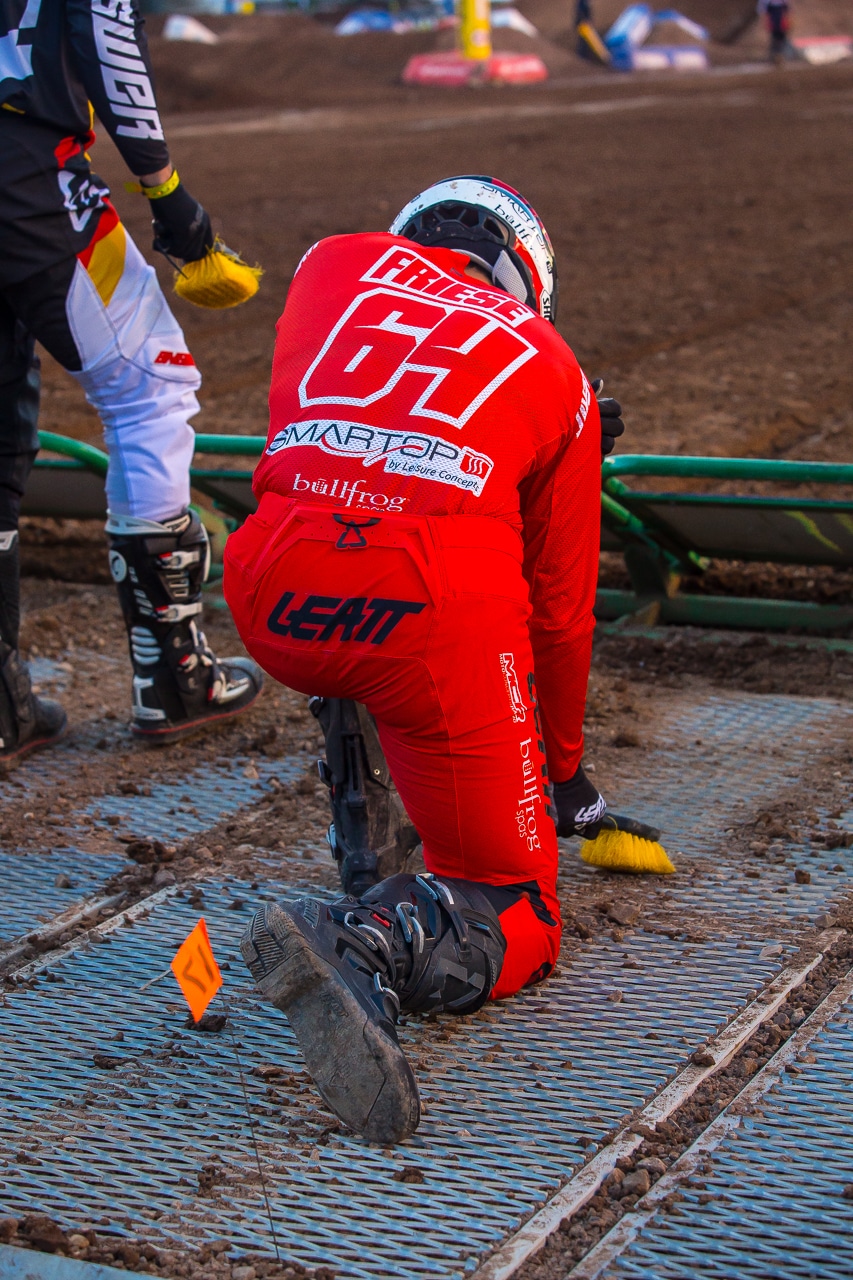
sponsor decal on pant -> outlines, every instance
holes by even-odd
[[[317,419],[290,424],[277,433],[265,450],[269,456],[286,449],[309,446],[335,457],[361,460],[366,468],[382,460],[386,474],[412,476],[458,487],[479,498],[494,466],[493,460],[486,455],[436,436],[418,432],[396,431],[348,421]]]
[[[382,493],[367,493],[363,487],[364,482],[357,480],[350,483],[336,478],[333,482],[321,477],[312,480],[302,476],[298,471],[291,485],[294,493],[308,491],[333,498],[347,507],[354,505],[361,508],[368,507],[372,509],[399,513],[407,499],[402,496],[392,496]]]
[[[539,828],[540,809],[543,818],[553,822],[553,813],[541,721],[537,698],[534,674],[530,672],[527,676],[527,685],[530,703],[532,707],[535,737],[527,737],[519,742],[522,768],[522,789],[516,814],[519,837],[524,840],[531,852],[541,847]]]
[[[533,712],[534,727],[537,739],[537,746],[543,761],[541,772],[546,815],[554,821],[554,813],[552,801],[552,793],[548,770],[541,716],[536,689],[534,672],[528,672],[527,677],[527,683],[528,693]]]
[[[109,206],[109,189],[91,174],[84,150],[94,142],[95,134],[90,132],[85,138],[64,137],[53,150],[58,167],[57,178],[65,209],[68,213],[73,230],[78,233],[84,231],[95,213]],[[2,79],[2,67],[0,67],[0,79]]]
[[[156,357],[154,361],[155,364],[165,364],[175,366],[195,366],[195,362],[193,356],[188,352],[174,352],[165,350],[161,350]]]
[[[522,696],[520,687],[515,669],[515,658],[513,653],[504,653],[499,655],[499,660],[507,691],[514,723],[522,723],[526,720],[527,712]]]
[[[525,840],[529,851],[541,849],[541,843],[538,831],[538,817],[537,806],[543,807],[541,781],[534,756],[535,747],[533,738],[526,738],[519,743],[522,766],[522,791],[516,815],[520,838]]]
[[[358,641],[381,645],[407,615],[417,615],[426,607],[426,603],[394,599],[361,597],[345,598],[307,594],[301,604],[290,607],[295,599],[295,592],[285,591],[268,617],[267,627],[275,634],[298,640],[329,642],[340,632],[341,641]]]

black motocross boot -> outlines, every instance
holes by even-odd
[[[320,776],[329,788],[333,821],[328,832],[328,840],[337,864],[344,892],[358,896],[380,881],[401,872],[416,872],[423,869],[419,835],[408,818],[389,771],[380,743],[374,719],[364,706],[353,701],[315,697],[310,700],[309,707],[324,731],[326,759],[318,761]]]
[[[17,651],[0,639],[0,773],[10,770],[26,755],[36,750],[53,745],[64,736],[67,726],[66,714],[59,704],[51,700],[40,698],[33,693],[29,671],[21,661]]]
[[[58,703],[33,694],[30,675],[18,652],[20,615],[20,586],[18,533],[16,529],[0,531],[0,773],[12,769],[26,755],[41,748],[51,746],[64,736],[67,726],[66,714]]]
[[[439,879],[426,872],[416,876],[401,874],[380,883],[359,898],[347,896],[328,904],[308,897],[287,908],[271,903],[254,917],[243,938],[240,949],[262,994],[287,1016],[316,1085],[326,1103],[345,1124],[371,1141],[387,1145],[402,1141],[414,1132],[421,1116],[417,1082],[395,1033],[398,1014],[425,1011],[473,1012],[485,1003],[499,976],[506,947],[496,912],[477,884],[465,880]]]
[[[133,673],[133,734],[153,744],[171,742],[240,714],[255,701],[264,683],[261,671],[249,657],[216,659],[197,623],[202,611],[201,591],[209,566],[209,548],[206,531],[196,513],[189,511],[161,523],[110,514],[106,528],[110,538],[110,569],[116,585],[128,632]]]

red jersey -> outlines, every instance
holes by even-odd
[[[411,516],[478,515],[504,521],[522,535],[532,611],[530,625],[551,775],[559,782],[574,772],[582,751],[581,725],[588,672],[599,542],[600,427],[596,400],[570,349],[549,322],[506,293],[464,275],[465,256],[450,250],[423,247],[385,233],[333,237],[315,244],[299,265],[278,327],[270,396],[270,432],[253,484],[258,499],[267,491],[367,515],[395,512]]]

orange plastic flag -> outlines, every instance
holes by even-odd
[[[202,917],[179,949],[171,963],[171,967],[189,1007],[195,1022],[199,1021],[211,1001],[223,984],[220,972],[212,951],[205,921]]]

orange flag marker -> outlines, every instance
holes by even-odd
[[[202,917],[179,949],[171,963],[171,967],[195,1021],[199,1021],[213,998],[222,986],[223,981],[211,947],[205,921]]]

